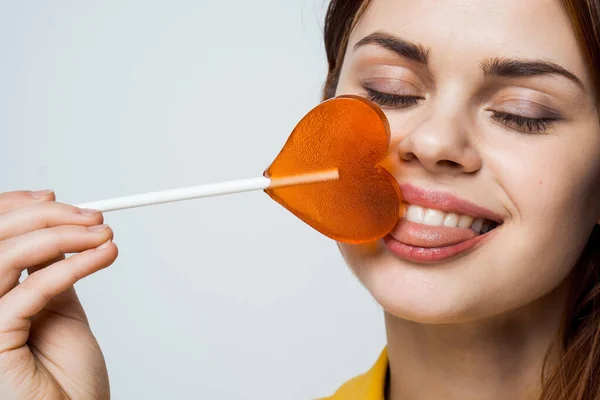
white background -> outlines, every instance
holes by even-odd
[[[319,102],[326,69],[321,27],[327,0],[224,0],[0,1],[0,191],[54,188],[60,201],[74,204],[109,197],[258,176],[271,162],[301,117]],[[385,343],[381,310],[344,264],[334,243],[304,224],[260,191],[105,214],[107,222],[113,227],[121,255],[113,266],[88,278],[76,286],[107,360],[114,399],[308,399],[331,394],[342,382],[370,367]]]

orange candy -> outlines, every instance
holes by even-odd
[[[372,102],[357,96],[340,96],[321,103],[307,114],[294,129],[280,153],[264,173],[267,178],[273,179],[334,169],[338,169],[340,179],[299,185],[265,189],[267,194],[303,221],[321,233],[335,240],[350,243],[363,243],[377,240],[389,233],[397,221],[401,202],[401,194],[395,178],[379,165],[387,155],[390,138],[389,124],[383,112]]]

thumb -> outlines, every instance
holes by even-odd
[[[88,250],[57,262],[30,275],[21,283],[0,299],[0,353],[22,346],[27,342],[32,317],[45,308],[51,300],[70,289],[72,294],[66,293],[57,305],[64,306],[70,299],[73,305],[65,308],[74,313],[80,305],[71,287],[79,280],[113,263],[118,253],[116,245],[110,241],[96,249]]]

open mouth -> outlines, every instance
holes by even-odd
[[[400,185],[404,200],[398,222],[391,232],[384,238],[384,242],[390,251],[402,259],[426,263],[437,262],[465,254],[490,238],[503,223],[503,217],[493,211],[455,195],[448,191],[437,191],[424,189],[406,183]]]
[[[402,259],[420,263],[432,263],[444,261],[467,253],[489,238],[492,233],[503,223],[500,218],[491,219],[484,216],[486,212],[482,209],[478,214],[475,208],[471,214],[444,211],[433,208],[428,208],[404,202],[401,217],[391,233],[384,238],[384,242],[390,251]]]
[[[446,212],[436,209],[423,207],[406,203],[403,203],[402,212],[403,210],[403,218],[408,221],[429,226],[440,227],[470,229],[478,235],[481,235],[491,231],[502,223],[484,217],[468,215],[450,212]]]

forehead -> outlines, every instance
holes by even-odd
[[[509,57],[521,59],[540,59],[553,62],[575,73],[588,85],[589,81],[585,60],[578,46],[570,21],[557,0],[372,0],[351,36],[349,45],[352,46],[362,38],[376,31],[383,31],[422,45],[430,49],[430,59],[434,68],[436,64],[441,68],[447,66],[462,68],[469,68],[490,57]]]

